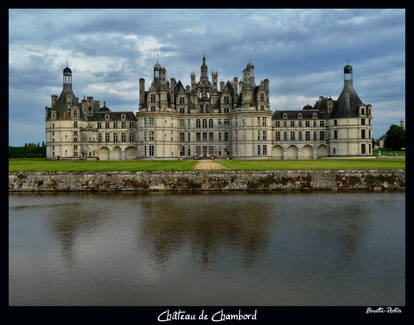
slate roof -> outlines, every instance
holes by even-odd
[[[337,100],[334,104],[331,114],[331,118],[359,117],[359,113],[358,109],[359,105],[363,104],[358,95],[353,87],[351,80],[345,80],[344,87],[340,95]],[[349,93],[349,102],[347,102],[346,98]]]
[[[137,120],[135,114],[131,111],[123,111],[121,112],[97,112],[92,116],[88,117],[89,122],[90,121],[105,121],[105,115],[110,114],[110,121],[121,121],[121,114],[125,114],[125,121],[133,121]]]

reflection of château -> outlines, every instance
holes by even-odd
[[[47,159],[99,159],[103,160],[146,159],[193,159],[199,157],[210,157],[246,159],[311,159],[326,156],[371,156],[372,106],[363,104],[353,87],[352,66],[344,66],[344,87],[337,101],[320,96],[313,107],[307,104],[302,110],[271,111],[269,101],[269,80],[265,79],[256,86],[253,63],[249,62],[243,72],[243,80],[239,82],[237,76],[231,81],[218,83],[218,73],[213,71],[211,83],[207,73],[208,69],[203,56],[200,80],[196,83],[195,74],[191,73],[191,86],[184,86],[173,78],[168,81],[166,77],[166,69],[157,62],[154,67],[154,77],[148,91],[145,90],[145,79],[139,79],[139,110],[135,115],[131,111],[113,112],[90,97],[79,102],[72,89],[72,71],[67,66],[63,72],[63,89],[60,96],[52,95],[52,106],[46,108],[46,129]]]

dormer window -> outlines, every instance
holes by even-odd
[[[361,115],[365,115],[365,109],[363,108],[361,108]]]
[[[110,119],[110,115],[109,114],[105,114],[105,120],[109,120]]]
[[[287,119],[287,113],[283,113],[283,119]]]
[[[313,113],[313,119],[316,119],[317,117],[317,113]]]
[[[302,119],[302,114],[300,112],[298,115],[298,119]]]
[[[125,114],[122,114],[121,117],[122,120],[125,120]]]
[[[180,104],[184,104],[184,97],[180,97]]]
[[[263,103],[264,99],[264,95],[262,92],[260,95],[260,101],[262,101]]]

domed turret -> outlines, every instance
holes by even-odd
[[[64,89],[69,88],[71,88],[72,82],[72,71],[69,67],[65,67],[63,71],[63,83]]]

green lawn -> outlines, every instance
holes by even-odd
[[[131,171],[150,170],[154,171],[161,170],[192,170],[198,161],[192,160],[181,161],[179,160],[164,161],[160,160],[151,161],[147,160],[127,161],[98,161],[76,160],[72,161],[37,159],[10,158],[9,161],[9,171],[72,171]]]
[[[380,159],[333,159],[303,160],[217,160],[217,162],[228,168],[235,170],[321,170],[344,169],[405,169],[405,159]]]
[[[9,171],[13,172],[18,171],[124,171],[134,171],[147,170],[151,171],[164,170],[193,170],[197,162],[196,160],[174,160],[168,161],[156,160],[150,161],[146,160],[128,161],[85,161],[83,160],[71,161],[36,159],[11,158],[9,161]],[[405,159],[380,159],[353,159],[317,160],[216,160],[216,162],[233,170],[302,170],[357,169],[405,169]]]
[[[394,156],[396,152],[398,155],[399,156],[405,156],[406,154],[404,150],[393,150],[379,149],[381,150],[375,149],[373,152],[374,156],[378,156],[380,150],[382,156],[388,156],[389,152],[390,153]]]

